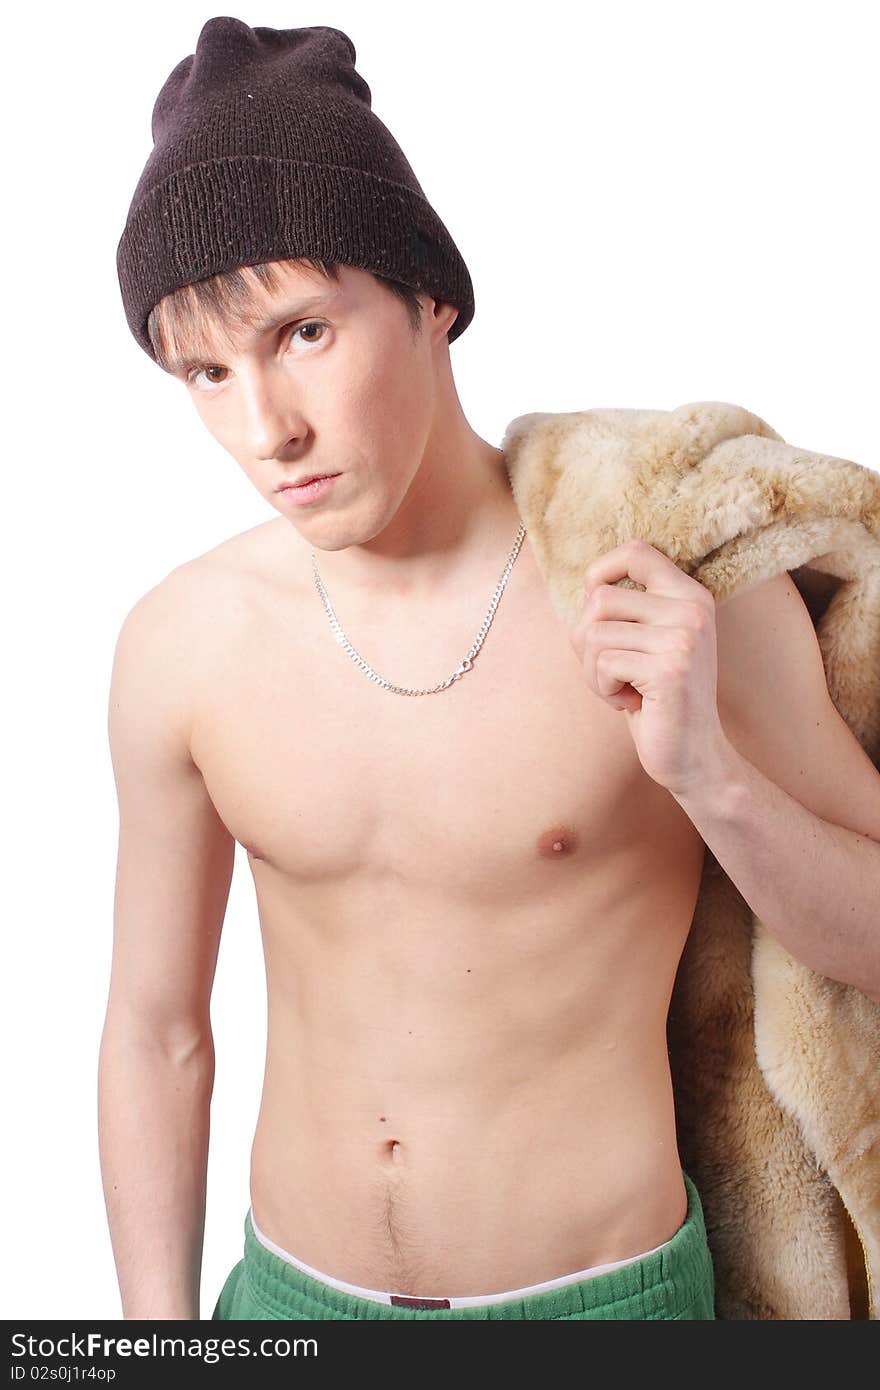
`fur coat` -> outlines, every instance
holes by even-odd
[[[696,908],[674,987],[667,1029],[681,1161],[700,1189],[715,1266],[717,1316],[726,1319],[877,1319],[880,1278],[880,1007],[856,989],[818,975],[789,955],[765,929],[707,848]],[[832,701],[876,766],[880,758],[880,474],[854,462],[789,445],[764,420],[736,405],[710,400],[667,410],[600,408],[580,412],[524,414],[509,423],[502,443],[515,500],[559,617],[572,627],[581,616],[583,569],[597,557],[629,538],[644,538],[720,600],[787,569],[813,617]]]

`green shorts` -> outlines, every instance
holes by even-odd
[[[488,1319],[695,1320],[714,1319],[714,1272],[699,1194],[688,1174],[683,1174],[689,1204],[684,1222],[670,1240],[656,1250],[620,1267],[538,1293],[496,1301],[444,1308],[402,1306],[359,1296],[313,1276],[269,1249],[255,1235],[249,1209],[244,1222],[244,1255],[227,1275],[211,1320],[438,1319]]]

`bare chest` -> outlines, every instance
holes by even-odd
[[[200,667],[192,746],[213,802],[227,827],[253,858],[299,884],[335,884],[366,877],[421,893],[495,902],[509,894],[524,899],[633,855],[681,830],[679,807],[643,773],[622,716],[592,694],[540,577],[506,593],[472,670],[442,693],[416,697],[396,696],[368,679],[336,641],[316,593],[301,595],[295,609],[270,602],[253,585],[217,610],[209,657]],[[400,685],[429,686],[454,670],[471,640],[466,615],[460,634],[436,620],[390,630],[377,619],[350,638],[381,675]]]

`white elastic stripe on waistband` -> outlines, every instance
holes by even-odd
[[[370,1289],[340,1280],[326,1274],[305,1263],[273,1241],[259,1229],[251,1206],[249,1214],[254,1233],[259,1242],[282,1259],[319,1281],[355,1296],[389,1304],[393,1296],[436,1300],[440,1297],[446,1297],[450,1307],[462,1307],[524,1298],[572,1283],[592,1278],[636,1262],[662,1249],[669,1244],[669,1240],[643,1253],[617,1261],[595,1266],[517,1289],[483,1295],[463,1296],[419,1295],[415,1294],[393,1295],[389,1292]]]
[[[288,1263],[321,1282],[356,1296],[390,1304],[391,1295],[381,1291],[367,1289],[332,1277],[312,1267],[285,1250],[262,1232],[256,1222],[252,1206],[249,1214],[254,1233],[259,1242]]]

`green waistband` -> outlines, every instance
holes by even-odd
[[[700,1198],[692,1179],[683,1173],[689,1203],[685,1220],[673,1237],[657,1251],[614,1270],[525,1297],[448,1309],[420,1309],[383,1303],[336,1288],[292,1265],[261,1243],[255,1235],[248,1210],[244,1220],[245,1246],[242,1274],[246,1296],[256,1304],[262,1317],[308,1319],[555,1319],[563,1318],[656,1319],[707,1317],[713,1298],[713,1273]]]

